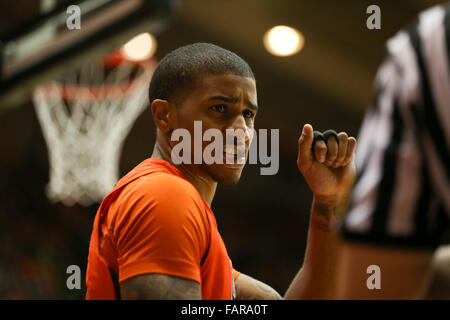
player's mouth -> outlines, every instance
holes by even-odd
[[[241,168],[245,165],[246,159],[245,154],[246,156],[246,151],[244,146],[226,145],[223,153],[224,155],[223,164],[225,167],[232,168]]]

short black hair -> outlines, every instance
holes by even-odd
[[[153,74],[150,84],[149,91],[149,99],[151,104],[156,99],[163,99],[178,104],[189,94],[189,90],[193,89],[199,77],[203,76],[212,75],[232,74],[255,79],[253,72],[247,62],[236,54],[219,46],[209,43],[195,43],[178,48],[166,55],[159,63]]]

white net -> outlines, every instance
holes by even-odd
[[[108,193],[117,181],[119,176],[119,161],[123,143],[132,126],[147,104],[147,91],[153,67],[123,61],[110,70],[106,70],[101,64],[89,65],[76,72],[70,72],[65,75],[63,82],[55,82],[36,88],[33,95],[36,112],[42,128],[49,152],[50,178],[46,192],[49,199],[55,202],[60,201],[67,205],[78,203],[86,206],[99,201]]]

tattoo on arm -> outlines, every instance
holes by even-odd
[[[169,300],[193,300],[202,299],[200,284],[192,280],[182,278],[163,274],[143,274],[125,280],[120,284],[121,288],[121,295],[123,299],[135,300],[142,299]]]
[[[315,203],[313,207],[311,220],[314,225],[320,229],[324,231],[336,231],[340,226],[345,216],[346,210],[347,205],[332,205],[320,203]]]
[[[235,284],[237,297],[238,300],[278,300],[283,299],[274,289],[260,281],[241,273],[236,280]]]

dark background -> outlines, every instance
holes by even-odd
[[[199,41],[215,43],[237,53],[250,63],[257,79],[259,113],[256,122],[256,128],[280,129],[280,170],[275,176],[260,176],[258,165],[250,165],[245,168],[241,182],[236,186],[219,187],[212,205],[222,235],[235,268],[267,283],[283,294],[301,265],[305,249],[310,206],[312,196],[296,166],[297,142],[303,123],[310,123],[318,130],[330,128],[356,135],[365,109],[371,102],[372,83],[376,70],[384,55],[385,41],[414,18],[419,11],[443,1],[419,0],[375,1],[355,0],[296,0],[273,1],[269,0],[186,0],[181,2],[169,28],[157,37],[158,42],[157,59],[179,46]],[[44,191],[49,178],[47,147],[31,101],[11,109],[0,105],[0,299],[74,299],[83,298],[89,239],[93,220],[98,204],[87,207],[77,205],[70,207],[49,202]],[[121,176],[151,154],[155,137],[151,113],[148,108],[138,119],[125,141],[120,164]],[[285,24],[298,28],[306,38],[305,47],[299,54],[285,58],[275,57],[266,52],[262,43],[262,36],[267,29],[278,24]],[[26,0],[2,0],[0,4],[0,31],[10,30],[37,13],[38,2]],[[80,266],[83,274],[83,290],[67,290],[66,285],[66,267],[74,264]],[[366,25],[366,7],[375,3],[381,7],[381,30],[367,30]]]

